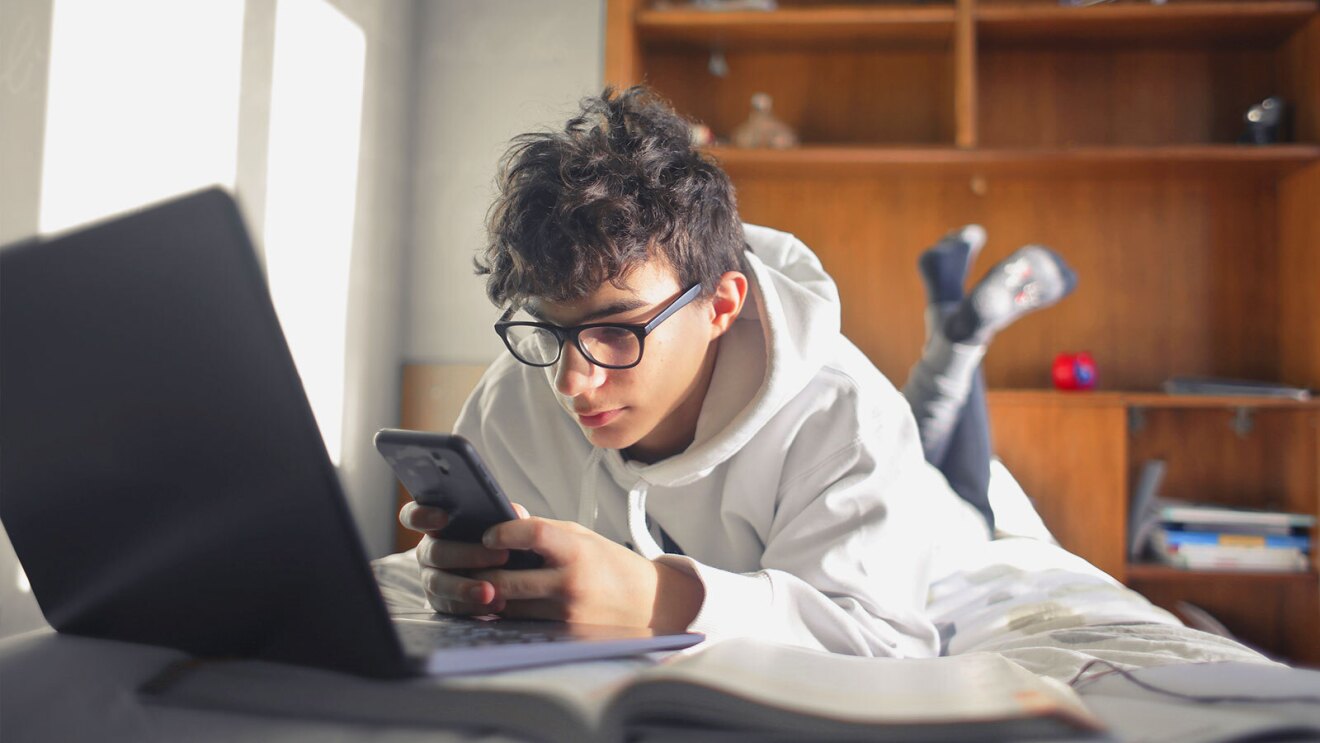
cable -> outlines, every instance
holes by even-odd
[[[1085,664],[1068,683],[1069,686],[1079,690],[1078,684],[1084,682],[1088,683],[1111,674],[1116,673],[1137,686],[1146,690],[1201,704],[1240,703],[1261,703],[1276,704],[1285,703],[1320,704],[1320,696],[1308,695],[1277,697],[1267,697],[1232,695],[1192,695],[1160,688],[1136,678],[1132,672],[1103,659],[1093,659]],[[1096,674],[1084,680],[1081,677],[1092,667],[1098,664],[1106,665],[1112,670]]]

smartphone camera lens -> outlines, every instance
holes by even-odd
[[[450,474],[450,466],[447,460],[438,453],[432,452],[430,456],[435,463],[441,474],[446,475]]]

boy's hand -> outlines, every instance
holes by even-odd
[[[421,579],[429,604],[438,612],[465,615],[478,615],[494,613],[503,608],[503,602],[494,602],[494,591],[489,583],[467,577],[470,571],[501,566],[508,560],[508,550],[491,550],[480,545],[441,539],[437,535],[449,522],[449,514],[441,508],[425,506],[409,501],[401,509],[399,519],[402,526],[426,534],[417,547],[416,554],[421,571]],[[527,511],[519,505],[513,504],[521,519],[527,517]]]
[[[480,570],[472,573],[469,582],[482,582],[482,598],[488,598],[499,614],[510,617],[552,619],[595,624],[648,627],[667,632],[684,630],[694,619],[704,599],[704,588],[695,577],[645,558],[576,523],[532,517],[498,524],[487,531],[483,540],[488,555],[506,555],[509,549],[533,550],[544,558],[546,567],[527,570]],[[492,596],[483,593],[489,586]]]

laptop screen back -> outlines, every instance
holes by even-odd
[[[253,656],[379,676],[403,675],[404,660],[278,324],[262,275],[235,204],[216,188],[53,239],[0,249],[0,514],[47,620],[62,632],[175,647],[200,656]]]

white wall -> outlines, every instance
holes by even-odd
[[[398,426],[403,297],[400,291],[409,244],[410,184],[412,178],[415,82],[413,64],[416,4],[391,0],[331,0],[343,13],[363,27],[367,42],[357,210],[350,274],[343,444],[339,473],[371,557],[391,552],[395,519],[393,477],[370,441],[378,428]]]
[[[502,347],[491,326],[498,315],[485,296],[481,279],[473,275],[472,258],[484,242],[484,217],[492,198],[496,164],[512,137],[525,131],[562,126],[584,96],[600,92],[603,78],[604,0],[501,0],[493,3],[462,0],[421,0],[418,13],[417,106],[414,187],[413,243],[407,268],[404,361],[489,363]]]
[[[38,225],[41,185],[41,157],[44,139],[47,79],[52,9],[50,0],[0,0],[0,175],[0,245],[33,235]],[[32,595],[18,590],[17,579],[19,565],[7,535],[0,529],[0,637],[42,626],[44,621]]]

